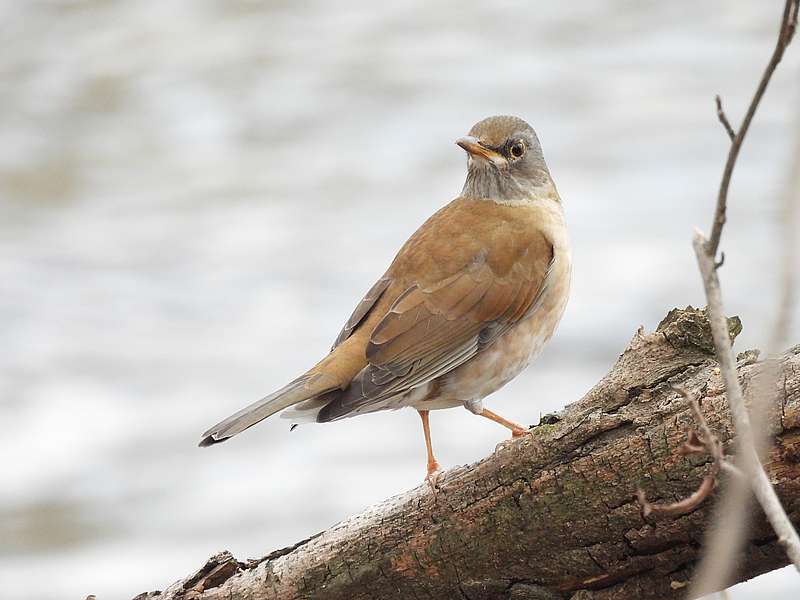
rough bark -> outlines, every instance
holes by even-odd
[[[533,429],[532,434],[510,444],[480,462],[445,472],[435,495],[426,484],[384,502],[294,546],[242,564],[225,552],[211,558],[201,570],[164,591],[138,595],[137,600],[295,599],[366,600],[416,599],[509,600],[557,599],[590,600],[682,598],[702,551],[701,542],[716,499],[725,489],[724,475],[712,497],[691,513],[678,517],[644,518],[634,495],[640,485],[651,501],[672,502],[693,493],[708,471],[710,457],[680,455],[677,451],[695,425],[689,405],[671,386],[676,384],[699,395],[706,420],[730,453],[734,447],[731,420],[705,313],[691,308],[671,311],[654,333],[637,332],[608,375],[581,399]],[[800,523],[800,345],[780,356],[778,381],[769,384],[773,397],[757,399],[768,404],[769,430],[776,444],[763,458],[766,470],[795,527]],[[735,570],[736,582],[784,566],[788,560],[759,510],[753,507],[749,540]],[[755,379],[767,372],[754,351],[739,356],[737,368],[748,402]],[[732,338],[741,328],[736,318],[729,320]]]

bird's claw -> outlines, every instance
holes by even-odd
[[[532,429],[516,429],[512,430],[512,439],[516,439],[524,436],[529,435],[532,433]]]
[[[436,494],[438,490],[438,483],[441,477],[442,473],[437,462],[432,465],[429,465],[428,472],[425,478],[425,480],[429,485],[433,493]]]

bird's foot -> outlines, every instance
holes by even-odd
[[[429,485],[431,489],[435,495],[438,490],[438,484],[440,477],[441,479],[442,472],[439,465],[437,461],[434,461],[428,464],[427,473],[425,480]]]

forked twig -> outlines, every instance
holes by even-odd
[[[800,0],[786,0],[775,47],[762,75],[740,126],[734,130],[723,107],[721,97],[715,97],[717,117],[731,141],[718,193],[709,240],[697,231],[693,244],[706,295],[715,349],[736,431],[737,459],[742,471],[725,460],[718,442],[708,428],[696,402],[690,399],[703,436],[691,432],[681,451],[692,453],[706,450],[714,459],[708,474],[695,492],[681,501],[663,505],[650,505],[641,489],[636,492],[644,514],[680,515],[697,508],[711,493],[720,470],[746,475],[734,479],[721,505],[725,512],[716,518],[733,520],[713,529],[699,568],[695,574],[688,597],[692,598],[724,588],[745,534],[745,516],[750,490],[759,502],[787,555],[800,572],[800,540],[760,462],[757,449],[766,436],[765,432],[753,430],[738,379],[722,301],[718,270],[724,261],[724,253],[718,263],[716,258],[726,217],[728,190],[741,147],[772,76],[796,32],[800,7]],[[780,315],[786,313],[791,303],[793,286],[790,278],[785,285]],[[784,270],[791,264],[791,251],[786,251]],[[789,320],[784,316],[776,325],[778,329]],[[786,219],[795,213],[789,210]],[[781,339],[779,335],[772,335],[775,340]]]
[[[760,102],[766,90],[772,76],[783,56],[785,50],[792,40],[797,28],[799,0],[786,0],[777,42],[774,51],[757,87],[741,125],[735,133],[722,108],[721,99],[717,95],[717,111],[718,117],[725,128],[729,136],[733,133],[732,140],[719,189],[710,238],[706,243],[706,250],[712,257],[716,255],[719,246],[722,230],[726,221],[727,199],[730,182],[741,147]]]
[[[717,115],[719,120],[727,132],[731,142],[735,142],[736,134],[732,127],[722,106],[721,96],[717,95],[716,94],[715,98],[717,110]]]
[[[730,571],[745,534],[742,520],[746,511],[750,488],[761,506],[780,542],[796,569],[800,570],[800,539],[778,498],[760,462],[757,449],[766,437],[765,431],[753,430],[738,379],[723,306],[716,257],[726,216],[728,190],[739,152],[752,120],[774,72],[796,32],[800,7],[800,0],[786,0],[776,43],[771,57],[764,71],[742,122],[732,139],[718,194],[710,239],[696,232],[693,243],[704,286],[716,353],[736,431],[738,463],[747,476],[746,480],[738,480],[729,489],[723,505],[726,514],[716,517],[735,519],[726,526],[714,528],[688,597],[695,597],[723,587],[728,581]],[[717,115],[729,136],[733,130],[722,107],[721,99],[717,98]]]
[[[736,371],[736,365],[731,346],[721,293],[717,270],[714,266],[713,256],[707,252],[707,240],[698,231],[694,238],[694,248],[702,276],[708,303],[708,312],[718,361],[726,390],[727,400],[733,416],[738,442],[737,454],[754,494],[788,556],[800,572],[800,539],[775,492],[759,460],[754,434]]]
[[[645,518],[651,515],[678,516],[689,513],[695,509],[707,499],[715,487],[720,470],[724,469],[730,473],[742,475],[740,471],[726,460],[721,444],[717,436],[711,431],[701,410],[696,396],[687,392],[684,388],[673,386],[673,390],[689,402],[696,421],[700,429],[700,435],[694,430],[689,430],[686,441],[676,452],[682,455],[696,454],[705,452],[709,454],[713,460],[709,471],[696,490],[689,496],[676,502],[655,504],[648,501],[645,493],[641,488],[637,489],[636,497],[642,508],[642,514]]]

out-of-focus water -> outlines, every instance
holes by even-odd
[[[714,115],[713,95],[721,92],[732,120],[738,121],[771,49],[781,2],[741,2],[406,2],[384,7],[372,2],[94,1],[6,2],[0,4],[0,460],[0,578],[5,599],[123,598],[167,585],[225,547],[243,559],[293,542],[421,481],[425,462],[418,417],[411,411],[380,414],[329,425],[303,427],[289,435],[286,421],[271,420],[222,446],[199,451],[198,436],[207,426],[289,380],[324,354],[350,311],[415,227],[461,190],[466,158],[452,142],[483,116],[516,113],[536,126],[566,207],[574,244],[574,293],[560,330],[539,362],[493,398],[489,405],[524,423],[576,399],[604,374],[640,323],[652,329],[670,307],[703,302],[689,241],[694,225],[707,228],[728,142]],[[800,48],[792,48],[764,100],[734,179],[723,276],[728,309],[744,319],[740,348],[763,345],[776,297],[775,211],[793,137]],[[503,430],[455,409],[432,415],[435,448],[444,466],[474,461],[492,451]],[[797,598],[800,580],[784,570],[735,589],[732,598]]]

